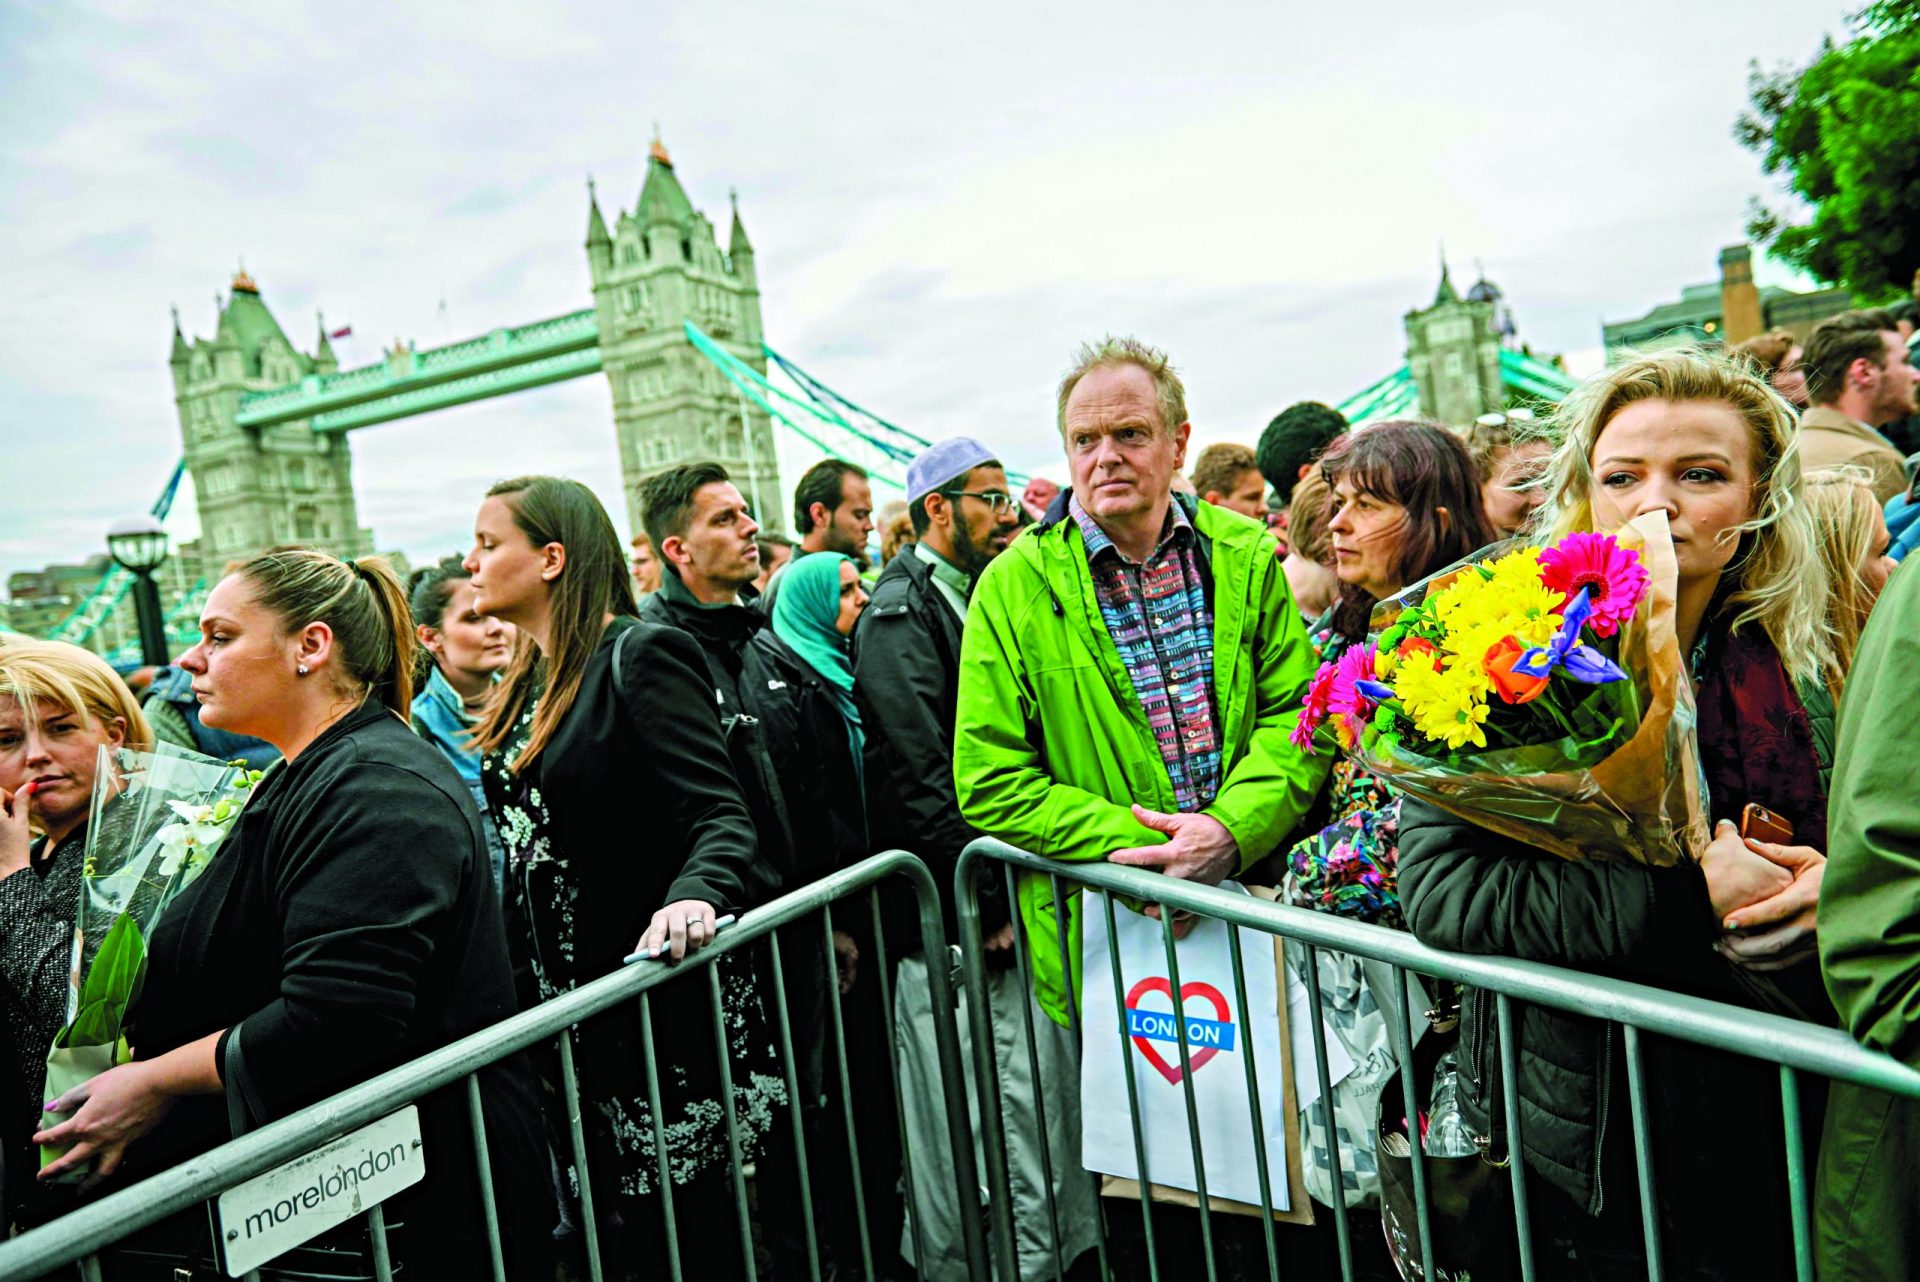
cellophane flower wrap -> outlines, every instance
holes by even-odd
[[[47,1054],[47,1099],[51,1099],[132,1057],[125,1036],[126,1014],[138,997],[146,974],[148,940],[166,908],[202,873],[219,850],[261,774],[240,763],[220,762],[161,742],[153,751],[100,748],[85,842],[66,1021]],[[42,1146],[43,1166],[65,1150]],[[48,1114],[48,1125],[70,1114]]]
[[[1572,534],[1542,547],[1523,539],[1494,545],[1375,605],[1367,645],[1351,647],[1339,663],[1323,665],[1310,690],[1294,741],[1309,749],[1330,738],[1393,787],[1493,831],[1569,859],[1613,858],[1666,867],[1699,854],[1708,842],[1692,697],[1684,677],[1675,624],[1677,569],[1665,513],[1652,513],[1610,535]]]

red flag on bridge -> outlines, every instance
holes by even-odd
[[[341,339],[351,336],[353,328],[349,325],[329,332],[328,339]]]

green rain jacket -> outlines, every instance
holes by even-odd
[[[1818,944],[1825,984],[1847,1030],[1860,1042],[1920,1068],[1920,800],[1912,776],[1920,754],[1920,731],[1911,712],[1920,683],[1920,569],[1903,566],[1889,581],[1855,653],[1841,707],[1829,811],[1829,845],[1818,910]],[[1816,1261],[1822,1282],[1920,1278],[1920,1177],[1913,1165],[1920,1148],[1920,1100],[1837,1082],[1831,1088],[1819,1158],[1815,1220]]]
[[[976,831],[1063,862],[1100,860],[1117,849],[1160,844],[1167,839],[1133,819],[1130,803],[1168,814],[1176,810],[1172,786],[1147,720],[1100,611],[1078,524],[1069,516],[1064,492],[1040,522],[987,566],[972,595],[962,646],[954,756],[956,791],[963,817]],[[1234,835],[1244,869],[1277,848],[1315,799],[1329,767],[1329,756],[1309,757],[1288,742],[1315,668],[1314,653],[1276,557],[1276,541],[1260,524],[1235,513],[1176,494],[1195,527],[1213,612],[1215,698],[1223,745],[1222,787],[1205,811]],[[1025,874],[1018,884],[1019,907],[1027,934],[1036,1000],[1055,1022],[1068,1023],[1055,905],[1047,878]],[[1074,891],[1066,903],[1071,956],[1080,956],[1081,932]]]

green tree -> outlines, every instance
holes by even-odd
[[[1804,210],[1775,210],[1756,200],[1750,205],[1748,233],[1777,257],[1871,299],[1911,288],[1920,269],[1920,0],[1878,0],[1851,17],[1851,37],[1841,44],[1826,39],[1817,57],[1804,68],[1783,67],[1767,74],[1755,62],[1749,80],[1750,109],[1736,122],[1735,138],[1761,156],[1764,172],[1782,177],[1784,188],[1805,205]]]

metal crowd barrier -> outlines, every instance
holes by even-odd
[[[1161,929],[1172,992],[1182,991],[1170,910],[1181,910],[1284,939],[1304,948],[1304,974],[1314,1011],[1312,1040],[1320,1089],[1318,1111],[1330,1139],[1332,1186],[1341,1188],[1341,1157],[1334,1117],[1317,959],[1321,948],[1392,965],[1397,1001],[1388,1016],[1409,1116],[1420,1107],[1411,1048],[1422,1007],[1407,998],[1412,974],[1451,980],[1494,994],[1513,1208],[1522,1278],[1553,1278],[1537,1263],[1520,1145],[1523,1131],[1516,1070],[1516,1001],[1605,1020],[1624,1029],[1634,1157],[1650,1278],[1664,1276],[1642,1034],[1651,1034],[1778,1065],[1795,1269],[1802,1282],[1812,1282],[1811,1177],[1801,1129],[1802,1077],[1807,1074],[1920,1098],[1920,1073],[1854,1042],[1843,1031],[1599,976],[1521,960],[1443,952],[1420,944],[1410,933],[1279,904],[1113,864],[1055,862],[986,837],[969,845],[956,871],[959,924],[989,1190],[987,1227],[996,1278],[1020,1278],[1003,1127],[985,993],[985,964],[976,891],[982,877],[1003,876],[1009,904],[1016,904],[1016,874],[1047,877],[1057,904],[1067,888],[1095,890],[1162,906]],[[1198,1217],[1208,1282],[1216,1279],[1213,1215],[1209,1208],[1190,1064],[1187,1021],[1175,1017],[1189,1138],[1198,1181]],[[1120,1021],[1114,1031],[1082,1028],[1076,1002],[1068,1000],[1072,1041],[1118,1034],[1125,1072],[1140,1185],[1150,1184],[1120,982],[1120,960],[1111,927],[1108,935]],[[1243,1054],[1258,1164],[1267,1276],[1279,1282],[1279,1265],[1253,1056]],[[1435,1261],[1428,1174],[1418,1125],[1408,1127],[1420,1260]],[[1154,1245],[1154,1201],[1140,1200],[1149,1282],[1163,1276]],[[1333,1211],[1342,1279],[1355,1278],[1348,1216]],[[1234,1010],[1245,1027],[1249,1013],[1239,948],[1233,948]],[[1100,1279],[1116,1275],[1103,1210],[1097,1260]],[[1060,1238],[1050,1158],[1042,1144],[1053,1241]],[[1023,1003],[1024,1046],[1033,1060],[1037,1014],[1031,1000]],[[1078,967],[1061,932],[1059,961],[1071,995]],[[1013,918],[1021,975],[1030,984],[1024,928],[1016,910]],[[1055,1250],[1050,1275],[1061,1280],[1073,1262]],[[1034,1101],[1043,1134],[1047,1107],[1044,1090]],[[1176,1277],[1200,1276],[1190,1263]]]
[[[833,904],[853,895],[865,898],[877,951],[870,965],[890,1027],[892,1002],[878,887],[890,879],[905,880],[917,907],[920,946],[930,958],[948,954],[935,884],[925,865],[913,855],[897,851],[877,855],[747,913],[709,945],[680,963],[630,966],[263,1127],[0,1245],[0,1282],[26,1282],[73,1264],[87,1281],[102,1278],[100,1253],[124,1239],[402,1108],[439,1088],[464,1081],[470,1103],[470,1127],[482,1178],[473,1223],[485,1228],[495,1279],[505,1279],[499,1220],[492,1196],[477,1070],[544,1041],[556,1048],[569,1107],[571,1159],[579,1178],[588,1275],[597,1282],[602,1276],[569,1027],[624,1005],[636,1007],[653,1099],[659,1099],[649,992],[705,970],[715,1016],[716,1044],[726,1082],[726,1045],[716,960],[763,941],[772,954],[775,978],[763,995],[784,1069],[811,1277],[820,1282],[819,1249],[791,1027],[781,974],[779,928],[818,913],[829,1000],[827,1028],[807,1031],[833,1039],[855,1196],[859,1198],[862,1147],[854,1126],[841,997],[832,979]],[[934,1021],[951,1142],[948,1155],[955,1188],[979,1188],[966,1122],[965,1079],[953,1022]],[[748,1219],[738,1126],[729,1091],[725,1119],[746,1276],[753,1279],[755,1254]],[[971,1277],[987,1277],[979,1205],[963,1198],[958,1209]],[[386,1282],[393,1274],[379,1205],[366,1213],[376,1276]],[[864,1205],[855,1201],[859,1245],[866,1276],[875,1278],[873,1233],[898,1231],[898,1225],[869,1226]],[[952,1010],[947,966],[927,967],[935,1011]],[[661,1275],[680,1282],[684,1271],[670,1231]],[[668,1166],[661,1111],[653,1108],[654,1151],[662,1171]],[[888,1056],[896,1111],[901,1103],[897,1068]],[[672,1224],[670,1182],[662,1207]],[[898,1173],[885,1170],[868,1177],[892,1181]]]

